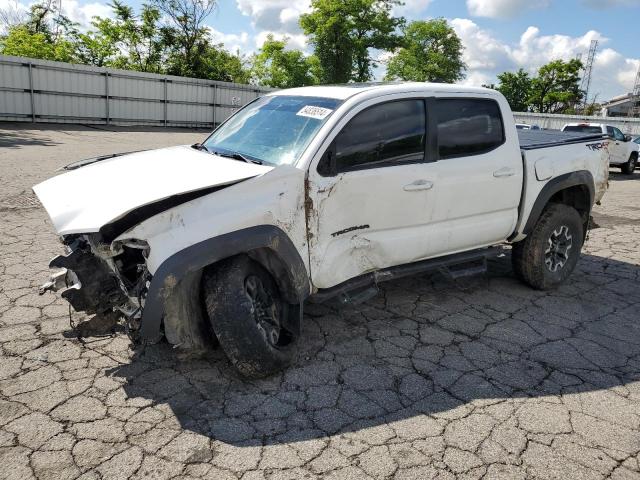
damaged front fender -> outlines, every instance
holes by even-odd
[[[200,325],[200,318],[197,301],[199,290],[199,284],[197,280],[202,269],[223,259],[240,254],[247,254],[265,266],[273,275],[286,301],[292,304],[301,304],[309,296],[310,290],[309,278],[303,260],[289,237],[278,227],[271,225],[259,225],[215,237],[195,244],[173,255],[163,262],[155,272],[149,288],[142,316],[140,334],[142,339],[151,342],[157,341],[161,336],[160,326],[164,317],[165,325],[175,332],[181,323],[195,319]]]

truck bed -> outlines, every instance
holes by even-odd
[[[565,132],[553,130],[517,130],[521,150],[529,150],[545,148],[556,146],[599,140],[606,137],[602,134],[588,134],[577,132]]]

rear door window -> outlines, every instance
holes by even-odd
[[[488,152],[502,145],[505,141],[504,127],[499,106],[495,101],[487,99],[438,99],[435,103],[435,113],[437,120],[438,153],[440,159],[455,158],[455,157],[476,155]]]

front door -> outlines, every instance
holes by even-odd
[[[328,288],[370,271],[422,259],[428,249],[425,235],[433,207],[433,187],[437,180],[434,176],[433,164],[425,161],[426,139],[425,100],[412,98],[394,100],[362,107],[348,118],[316,167],[310,168],[307,195],[307,213],[311,274],[314,287]]]
[[[624,136],[620,130],[614,127],[607,126],[607,134],[610,138],[609,142],[610,162],[618,165],[626,162],[629,158],[626,158],[627,148]]]

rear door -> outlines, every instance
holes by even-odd
[[[427,242],[429,246],[429,257],[471,249],[504,241],[513,231],[517,222],[523,179],[522,157],[512,120],[503,119],[500,105],[492,98],[465,98],[436,98],[433,107],[427,112],[431,116],[429,125],[435,124],[437,131],[437,158],[434,177],[437,181],[434,186],[435,205],[428,229]],[[503,109],[509,108],[505,102]],[[506,131],[514,132],[507,136]]]

